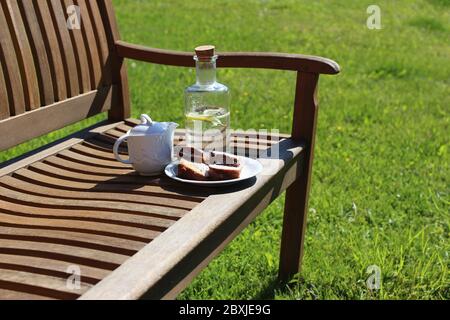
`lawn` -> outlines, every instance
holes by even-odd
[[[450,183],[449,159],[450,87],[450,0],[410,1],[375,1],[381,8],[382,30],[369,30],[366,25],[368,1],[290,1],[286,0],[218,1],[179,0],[169,1],[117,0],[115,4],[122,36],[127,41],[161,48],[190,51],[198,44],[215,44],[220,51],[274,51],[319,55],[336,60],[343,68],[339,76],[322,76],[320,84],[320,112],[303,270],[299,276],[287,285],[276,282],[279,244],[284,199],[277,200],[212,262],[181,295],[183,299],[450,299],[449,259]],[[219,71],[219,79],[233,90],[232,127],[245,129],[276,128],[288,133],[291,126],[295,72],[227,69]],[[146,112],[157,120],[170,120],[183,123],[183,89],[194,81],[194,70],[137,63],[129,61],[133,117]],[[1,162],[96,121],[101,117],[94,118],[1,153]],[[367,268],[372,265],[380,267],[382,278],[380,290],[367,290]]]

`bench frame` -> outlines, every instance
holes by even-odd
[[[165,265],[158,265],[148,268],[150,261],[159,257],[158,244],[166,249],[175,250],[175,242],[163,245],[172,235],[183,239],[183,229],[198,227],[198,219],[215,208],[220,209],[220,199],[208,198],[188,215],[164,233],[80,298],[85,299],[111,298],[118,299],[155,298],[174,298],[211,259],[286,188],[286,197],[280,255],[279,279],[286,280],[299,272],[302,258],[307,215],[307,207],[311,181],[318,110],[317,89],[320,74],[336,74],[340,72],[339,66],[333,61],[324,58],[291,54],[265,53],[219,53],[218,68],[258,68],[297,71],[297,80],[291,138],[281,147],[280,162],[296,156],[301,166],[287,167],[285,173],[259,180],[258,185],[237,192],[239,197],[246,196],[253,200],[242,206],[230,198],[230,203],[225,209],[230,212],[230,218],[241,217],[232,223],[224,223],[211,234],[199,234],[196,248],[187,248],[191,253],[175,266],[165,261]],[[80,141],[87,135],[107,129],[130,117],[130,100],[125,59],[131,59],[152,63],[175,66],[194,67],[195,63],[190,53],[163,50],[134,45],[121,41],[111,0],[100,0],[98,3],[105,25],[110,50],[109,65],[112,71],[110,85],[55,104],[0,121],[0,135],[9,133],[17,127],[29,128],[0,143],[0,150],[7,148],[101,112],[108,111],[108,121],[100,124],[33,152],[0,165],[0,177],[57,152]],[[56,118],[57,122],[42,121],[50,115]],[[82,107],[74,111],[74,103]],[[148,277],[140,285],[139,280],[143,277]],[[261,187],[258,195],[251,193]],[[271,190],[277,185],[280,190]]]

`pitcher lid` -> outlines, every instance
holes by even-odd
[[[167,134],[168,130],[176,128],[178,126],[176,123],[166,122],[154,122],[148,115],[144,114],[140,116],[141,123],[130,130],[130,136],[139,136],[156,135],[160,135]]]

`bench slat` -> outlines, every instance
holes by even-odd
[[[34,294],[27,292],[23,292],[5,289],[4,289],[0,287],[0,297],[1,297],[6,300],[17,300],[21,301],[21,300],[25,301],[34,300],[55,300],[58,298],[53,298],[51,297]],[[14,287],[14,285],[10,283],[5,286],[8,287]]]
[[[161,232],[149,229],[139,228],[126,226],[115,224],[110,224],[80,220],[76,221],[68,219],[56,219],[33,217],[24,217],[10,212],[0,208],[1,223],[5,225],[17,225],[26,228],[42,230],[47,229],[65,231],[71,231],[75,232],[100,235],[141,242],[148,242],[157,237]]]
[[[5,239],[1,239],[1,243],[0,252],[3,253],[26,252],[35,253],[36,256],[47,257],[72,263],[90,266],[108,270],[114,270],[124,262],[128,257],[128,256],[115,253],[111,253],[103,251],[66,245],[43,243],[32,241],[21,241]]]
[[[3,261],[0,265],[1,269],[9,268],[18,270],[23,269],[37,273],[51,275],[63,278],[68,276],[67,270],[71,265],[68,263],[63,261],[47,259],[45,258],[22,255],[0,254],[0,261]],[[81,281],[92,284],[95,284],[103,278],[108,275],[109,271],[93,267],[79,265],[82,277]]]
[[[266,149],[275,144],[279,142],[283,138],[279,136],[275,135],[268,135],[264,137],[260,136],[259,138],[256,134],[242,132],[236,131],[238,132],[234,132],[230,138],[230,142],[231,146],[244,146],[244,145],[248,148],[253,148]],[[104,133],[114,138],[118,138],[125,134],[127,131],[116,128],[116,130],[111,130]],[[182,144],[186,139],[184,131],[176,131],[175,134],[175,145]],[[122,144],[125,146],[126,142]]]
[[[95,149],[100,151],[109,152],[113,152],[113,145],[103,142],[99,140],[91,139],[87,139],[81,143],[81,145],[86,146],[92,149]],[[123,155],[129,154],[128,153],[127,148],[123,143],[119,148],[119,153]]]
[[[0,62],[0,120],[8,118],[10,116],[9,103],[8,98],[8,94],[5,81],[2,63],[1,64],[1,59]],[[0,47],[1,49],[1,45],[0,43]]]
[[[12,281],[8,281],[0,280],[0,292],[4,292],[8,295],[4,298],[14,299],[25,299],[26,296],[28,300],[29,299],[45,300],[68,299],[76,299],[81,294],[63,292],[61,291],[44,288],[37,286],[30,285],[16,282]]]
[[[46,47],[40,24],[39,25],[37,14],[32,1],[20,1],[19,5],[22,7],[23,18],[29,37],[30,45],[33,52],[37,77],[38,78],[41,101],[41,106],[49,105],[55,103],[55,95],[53,89],[53,81],[50,68],[49,57],[47,54]]]
[[[82,83],[81,76],[77,67],[77,62],[75,57],[75,53],[67,25],[65,10],[63,8],[60,0],[50,0],[49,4],[51,7],[51,13],[55,31],[56,31],[58,42],[60,47],[58,51],[57,51],[62,57],[64,68],[64,76],[57,78],[60,79],[67,79],[68,97],[74,97],[83,92],[80,88],[81,81]]]
[[[100,54],[103,68],[102,73],[102,85],[110,85],[112,82],[112,76],[110,56],[110,51],[108,45],[108,41],[105,29],[98,5],[97,1],[86,1],[86,6],[89,13],[89,17],[93,27],[94,35],[96,39],[97,46],[99,49]]]
[[[55,102],[65,100],[68,96],[68,86],[65,77],[63,61],[58,42],[57,34],[53,25],[51,14],[47,1],[38,1],[34,3],[36,8],[36,12],[41,29],[41,33],[44,39],[47,54],[49,58],[49,63],[53,81],[52,80],[55,97]]]
[[[14,30],[15,40],[14,38],[15,49],[23,82],[23,87],[25,99],[25,104],[26,110],[33,110],[41,106],[41,102],[38,81],[34,60],[27,34],[17,0],[7,0],[6,5],[8,9],[5,13],[12,24]]]
[[[46,207],[41,206],[37,207],[32,205],[41,205],[35,202],[36,199],[29,199],[33,202],[23,203],[17,203],[6,195],[0,199],[0,204],[3,210],[20,213],[21,216],[38,217],[53,219],[97,222],[103,224],[121,225],[150,230],[162,231],[169,227],[173,224],[173,220],[168,219],[156,218],[152,216],[139,215],[127,212],[125,213],[104,211],[104,209],[101,211],[93,209],[63,209],[57,206],[51,207],[51,204],[46,204]],[[67,200],[57,199],[62,202],[71,201]]]
[[[69,30],[69,34],[74,50],[79,78],[80,92],[82,93],[87,92],[92,90],[91,79],[91,74],[92,70],[89,63],[88,58],[88,54],[83,34],[84,34],[85,30],[81,28],[81,13],[80,16],[80,20],[76,21],[80,24],[80,28],[74,28]],[[63,0],[62,2],[66,15],[64,15],[67,21],[70,21],[74,19],[74,16],[68,16],[69,13],[72,15],[76,15],[76,12],[68,12],[69,7],[74,5],[74,0]],[[66,23],[66,29],[67,27],[67,22]]]
[[[83,241],[67,239],[63,238],[62,239],[49,237],[49,236],[24,235],[18,234],[13,234],[10,232],[6,234],[0,234],[0,240],[2,243],[8,240],[16,242],[26,241],[38,243],[41,243],[45,245],[63,245],[81,249],[82,250],[87,249],[98,250],[107,253],[118,254],[128,256],[132,256],[137,252],[134,250],[127,250],[107,245],[103,245],[95,244]]]
[[[74,146],[70,149],[70,150],[84,155],[94,157],[98,159],[109,160],[115,160],[115,158],[114,154],[110,151],[94,149],[82,144],[78,144]]]
[[[4,270],[6,269],[0,271],[0,281],[7,281],[25,285],[34,286],[46,289],[49,289],[65,293],[79,295],[88,290],[92,285],[84,283],[80,283],[80,289],[76,290],[72,290],[67,287],[67,279],[50,276],[46,275],[42,275],[35,273],[11,270]],[[70,276],[68,274],[67,278]]]
[[[25,237],[36,237],[42,239],[45,237],[47,241],[53,241],[52,239],[56,240],[71,241],[81,247],[95,248],[93,247],[102,248],[106,251],[114,252],[128,255],[132,255],[144,246],[144,242],[141,242],[125,239],[114,238],[96,234],[89,234],[77,232],[65,232],[58,230],[47,230],[44,235],[41,231],[34,229],[29,229],[17,227],[5,226],[0,226],[0,234],[5,235]]]
[[[118,184],[113,184],[105,183],[101,184],[78,182],[73,181],[69,183],[68,181],[61,179],[50,177],[37,173],[31,171],[27,171],[25,176],[24,171],[18,171],[14,173],[14,176],[24,180],[32,182],[38,185],[40,185],[58,188],[66,190],[102,192],[124,192],[124,189]],[[182,193],[181,190],[185,190],[186,188],[181,187],[179,191],[175,190],[163,189],[162,187],[155,185],[142,185],[136,184],[134,185],[128,184],[126,192],[132,194],[151,195],[166,196],[171,198],[188,199],[192,199],[196,198],[200,200],[207,195],[206,191],[201,190],[195,191],[191,190],[190,192]]]
[[[0,63],[3,64],[6,87],[8,91],[10,115],[17,115],[25,113],[25,99],[20,70],[16,53],[14,50],[14,45],[12,37],[10,33],[6,32],[0,37]],[[0,6],[0,30],[8,30],[7,16],[2,6]]]
[[[70,150],[65,150],[59,154],[59,156],[74,161],[85,164],[89,164],[93,166],[98,167],[113,169],[126,169],[131,170],[132,166],[117,161],[113,161],[112,159],[108,160],[104,160],[92,158],[92,157],[76,153]]]
[[[195,199],[191,201],[182,199],[177,199],[158,196],[121,193],[92,192],[84,191],[80,191],[62,190],[58,188],[54,188],[46,187],[17,179],[9,176],[6,176],[0,179],[0,185],[28,194],[42,196],[48,196],[53,198],[68,199],[85,199],[118,202],[122,202],[138,204],[146,204],[164,207],[175,208],[189,210],[193,208],[198,204],[199,200]]]
[[[83,35],[85,46],[87,50],[90,71],[91,73],[91,89],[95,89],[101,84],[102,70],[102,64],[101,59],[94,32],[93,26],[86,2],[88,0],[78,0],[77,2],[80,8],[81,24],[81,30],[83,31]]]
[[[104,201],[87,200],[57,199],[49,197],[41,197],[22,193],[0,186],[0,201],[3,199],[10,202],[12,201],[23,204],[34,204],[41,207],[48,207],[53,206],[59,209],[66,209],[96,211],[101,210],[107,212],[115,212],[118,217],[120,213],[126,215],[131,219],[131,215],[153,217],[157,227],[159,225],[162,227],[175,221],[186,213],[186,210],[171,208],[162,208],[158,206],[139,204],[135,204]]]
[[[0,121],[0,136],[6,138],[0,140],[0,151],[11,147],[33,138],[58,129],[64,126],[101,112],[108,111],[114,98],[114,87],[104,87],[97,90],[82,94],[77,97],[54,103],[53,105],[47,106]],[[47,121],[55,118],[59,121]],[[16,128],[22,129],[17,132]]]

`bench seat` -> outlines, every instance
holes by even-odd
[[[192,278],[270,203],[298,178],[303,161],[303,145],[284,135],[270,135],[265,137],[237,132],[232,135],[232,149],[237,153],[259,158],[265,171],[255,179],[233,186],[221,188],[200,188],[176,182],[162,175],[157,177],[143,177],[136,174],[131,167],[115,161],[112,150],[115,140],[137,124],[137,120],[129,119],[113,123],[104,122],[2,165],[0,169],[0,299],[102,299],[173,298],[186,287]],[[71,273],[79,271],[81,275],[79,286],[68,286],[74,278]],[[184,130],[177,130],[175,144],[183,140]],[[126,144],[120,151],[126,154]]]

